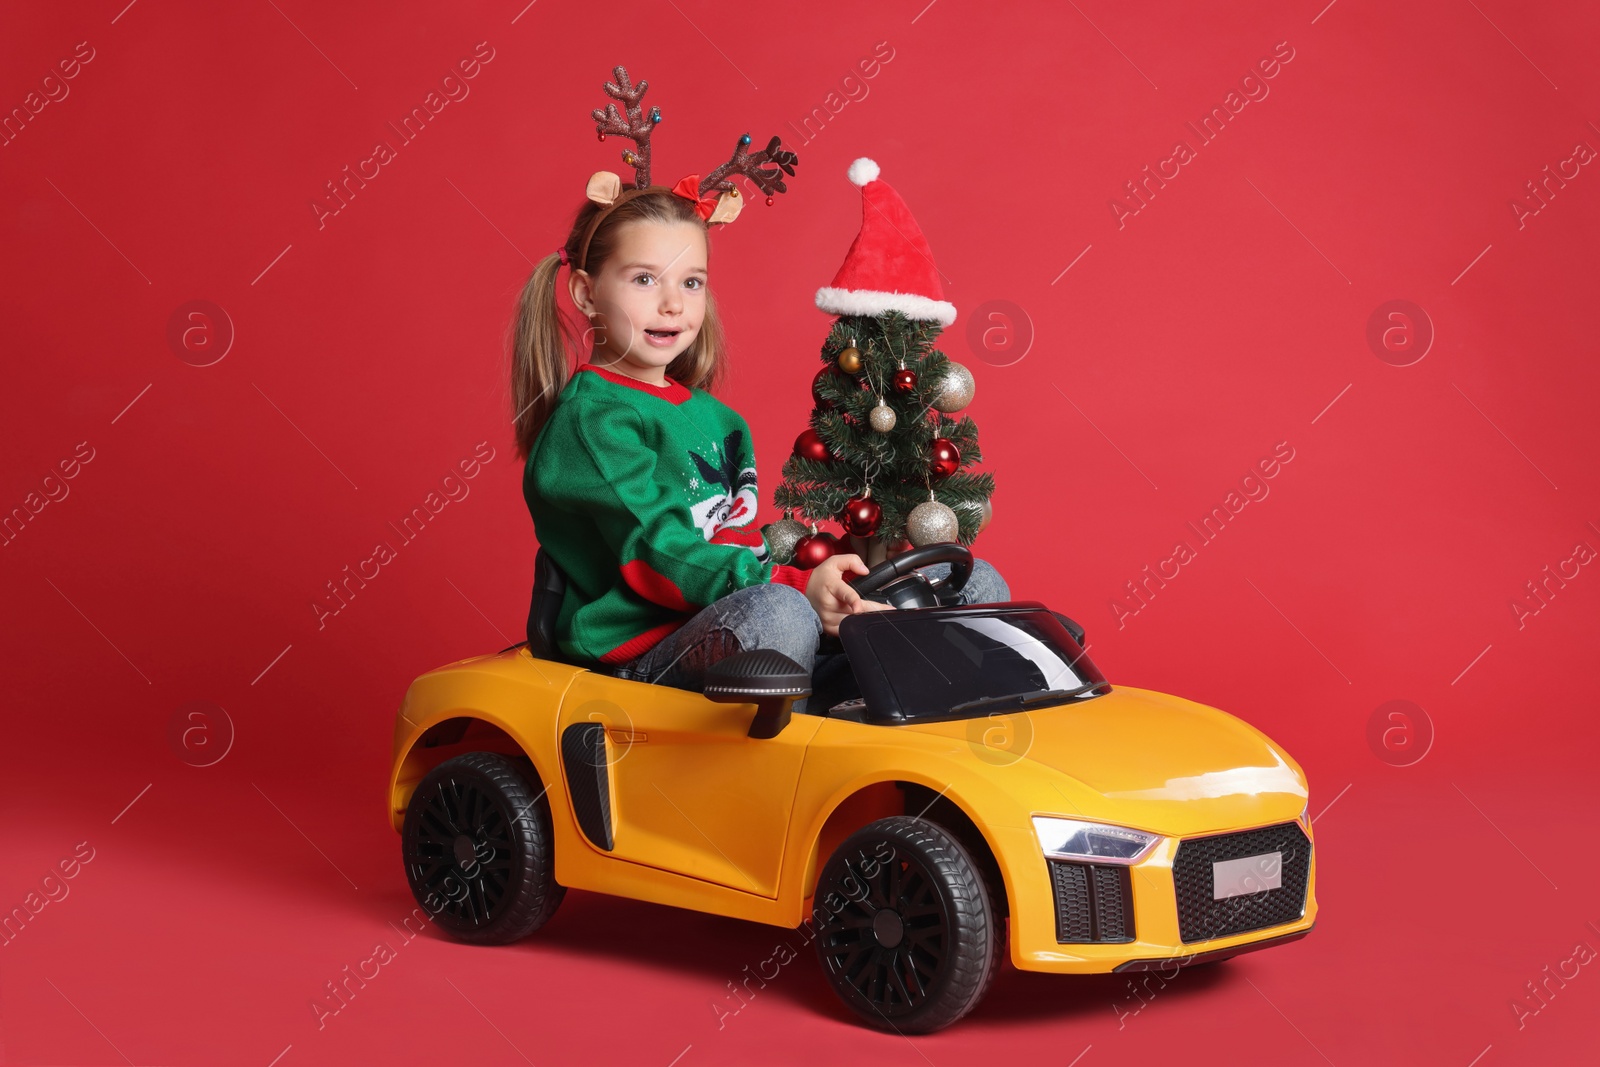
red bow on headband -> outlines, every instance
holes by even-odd
[[[695,202],[697,215],[703,220],[708,220],[715,210],[720,199],[720,194],[701,197],[699,193],[700,174],[692,174],[682,177],[672,189],[673,194]]]

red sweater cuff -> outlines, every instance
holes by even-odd
[[[774,565],[769,581],[773,584],[782,584],[791,586],[805,593],[811,571],[788,565]]]

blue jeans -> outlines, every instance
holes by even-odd
[[[767,584],[738,589],[696,613],[686,623],[638,657],[610,669],[616,677],[699,691],[703,686],[706,669],[720,660],[740,652],[759,648],[778,649],[812,675],[813,695],[793,705],[797,714],[809,708],[824,712],[835,703],[861,695],[845,653],[818,651],[824,637],[820,618],[804,593],[789,585]],[[1007,583],[990,563],[974,558],[972,572],[959,597],[964,604],[1005,602],[1011,599]],[[918,569],[931,581],[946,578],[951,566],[945,562]]]

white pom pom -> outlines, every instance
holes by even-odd
[[[854,161],[850,166],[847,173],[849,181],[858,186],[863,186],[879,177],[880,169],[878,164],[870,158],[862,157]]]

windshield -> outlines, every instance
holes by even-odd
[[[1092,698],[1107,689],[1104,677],[1053,613],[1041,607],[1002,609],[991,605],[966,608],[875,612],[846,617],[839,632],[865,700],[867,714],[872,720],[907,721],[976,717],[1007,709],[1018,710]]]

